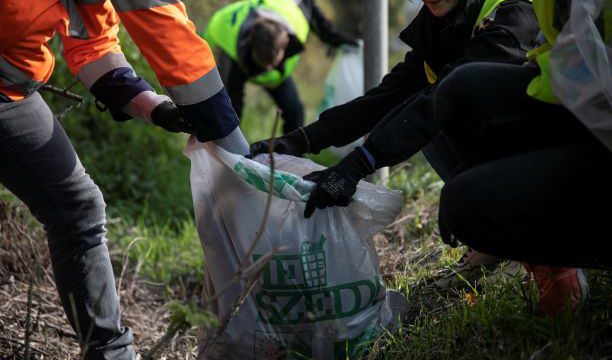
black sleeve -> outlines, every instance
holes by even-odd
[[[537,20],[530,4],[521,0],[506,0],[497,10],[494,22],[489,23],[487,27],[476,32],[474,37],[466,44],[463,57],[443,68],[438,75],[437,83],[421,91],[399,108],[380,122],[372,131],[365,145],[366,149],[372,153],[375,158],[377,168],[394,165],[409,158],[428,144],[438,133],[431,111],[432,96],[438,83],[455,68],[465,63],[481,61],[521,64],[526,61],[526,53],[535,46],[535,39],[538,31]]]
[[[445,66],[439,73],[438,81],[457,67],[466,63],[479,61],[518,64],[524,64],[527,60],[526,53],[536,47],[536,40],[539,29],[536,17],[531,3],[525,0],[505,0],[496,10],[493,22],[486,22],[477,27],[473,38],[469,40],[465,46],[463,56],[452,63]]]
[[[310,14],[309,23],[312,31],[325,43],[335,47],[342,45],[349,36],[335,28],[331,21],[328,20],[320,9],[313,0],[306,0],[304,6],[307,6]]]
[[[420,90],[427,86],[427,82],[423,68],[423,60],[415,56],[412,52],[407,52],[404,61],[398,64],[385,76],[380,84],[363,95],[347,103],[329,109],[321,113],[318,120],[305,128],[309,138],[312,152],[317,153],[330,146],[343,146],[365,135],[394,108]]]
[[[401,104],[376,125],[363,146],[374,156],[376,169],[383,167],[395,165],[411,157],[430,143],[439,132],[432,118],[431,105],[433,87],[428,86]]]

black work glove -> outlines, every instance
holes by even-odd
[[[151,113],[151,121],[156,125],[170,132],[179,133],[181,132],[191,134],[194,132],[193,127],[183,117],[179,108],[171,101],[164,101],[155,107]]]
[[[253,157],[258,154],[265,153],[265,154],[269,153],[270,148],[270,144],[273,140],[273,152],[280,154],[286,154],[300,157],[304,154],[310,152],[309,140],[303,128],[299,128],[277,138],[269,139],[253,143],[250,147],[250,153],[249,157]]]
[[[347,206],[352,199],[352,195],[356,192],[357,185],[360,180],[375,171],[361,150],[357,148],[343,159],[337,165],[321,171],[314,172],[303,177],[306,180],[318,183],[316,187],[311,193],[306,205],[304,213],[305,218],[309,218],[314,213],[315,208],[322,209],[333,206]]]

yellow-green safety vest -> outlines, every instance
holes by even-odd
[[[552,87],[552,77],[550,61],[550,53],[560,31],[554,27],[555,11],[555,0],[533,0],[533,5],[540,28],[547,42],[528,53],[528,58],[536,61],[540,70],[540,75],[533,79],[528,86],[527,91],[528,95],[538,100],[553,104],[560,104],[559,99],[554,95]],[[612,0],[606,0],[604,11],[604,25],[606,41],[612,41]],[[581,0],[572,0],[576,2]]]
[[[273,12],[281,16],[291,28],[297,38],[303,45],[306,41],[310,30],[309,22],[294,0],[244,0],[226,6],[214,13],[204,33],[204,37],[213,49],[218,46],[234,61],[238,61],[238,39],[242,25],[253,9],[261,9]],[[267,87],[277,87],[293,73],[299,60],[299,53],[284,60],[284,73],[274,69],[250,78],[249,81]]]
[[[474,35],[474,33],[478,25],[494,11],[504,0],[486,0],[483,5],[475,22],[472,28],[472,38]],[[437,75],[433,69],[424,61],[424,70],[429,84],[434,84],[437,80]]]

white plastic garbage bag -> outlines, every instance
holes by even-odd
[[[214,355],[229,359],[276,359],[289,352],[288,358],[310,358],[319,359],[342,358],[356,354],[367,340],[375,338],[383,326],[392,327],[405,311],[408,303],[402,294],[385,289],[379,270],[378,259],[371,236],[393,220],[399,212],[402,202],[401,193],[361,181],[353,202],[346,208],[336,207],[316,212],[309,220],[303,217],[305,201],[314,185],[300,177],[322,167],[308,160],[284,155],[275,155],[275,167],[281,171],[275,171],[273,196],[268,219],[261,239],[251,257],[251,262],[277,246],[286,246],[287,250],[275,255],[265,268],[260,279],[229,325],[221,341],[224,353]],[[208,298],[231,282],[254,239],[262,221],[269,188],[270,167],[228,152],[211,143],[201,144],[192,138],[184,153],[191,159],[191,181],[197,228],[205,254],[207,271],[204,297]],[[226,316],[244,284],[240,282],[211,304],[213,312],[222,319]],[[259,155],[257,160],[263,162],[269,159],[267,155]]]
[[[359,46],[351,46],[347,45],[340,47],[326,77],[324,84],[324,95],[318,111],[320,113],[332,107],[343,104],[356,98],[364,94],[364,73],[363,50],[363,42],[359,40]],[[344,157],[356,147],[363,144],[363,139],[359,139],[353,143],[340,148],[332,147],[330,149],[333,153],[340,157]]]
[[[612,0],[582,0],[571,2],[570,18],[559,35],[551,52],[551,64],[553,83],[553,91],[566,107],[572,111],[608,149],[612,150]],[[605,13],[604,31],[608,36],[602,36],[596,26],[596,19]]]

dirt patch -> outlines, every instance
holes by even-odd
[[[0,202],[0,359],[23,359],[27,350],[33,359],[80,359],[80,350],[75,333],[68,324],[55,287],[44,231],[40,225],[34,221],[28,211],[23,205]],[[135,275],[135,270],[121,263],[123,256],[111,246],[111,252],[114,262],[124,275],[115,281],[121,285],[120,294],[123,314],[122,321],[134,331],[136,347],[140,354],[144,354],[163,336],[170,321],[170,314],[164,305],[167,300],[165,293],[165,286],[151,284]],[[178,337],[161,353],[155,357],[162,359],[185,359],[188,354],[195,354],[196,338],[191,332],[184,336]]]

